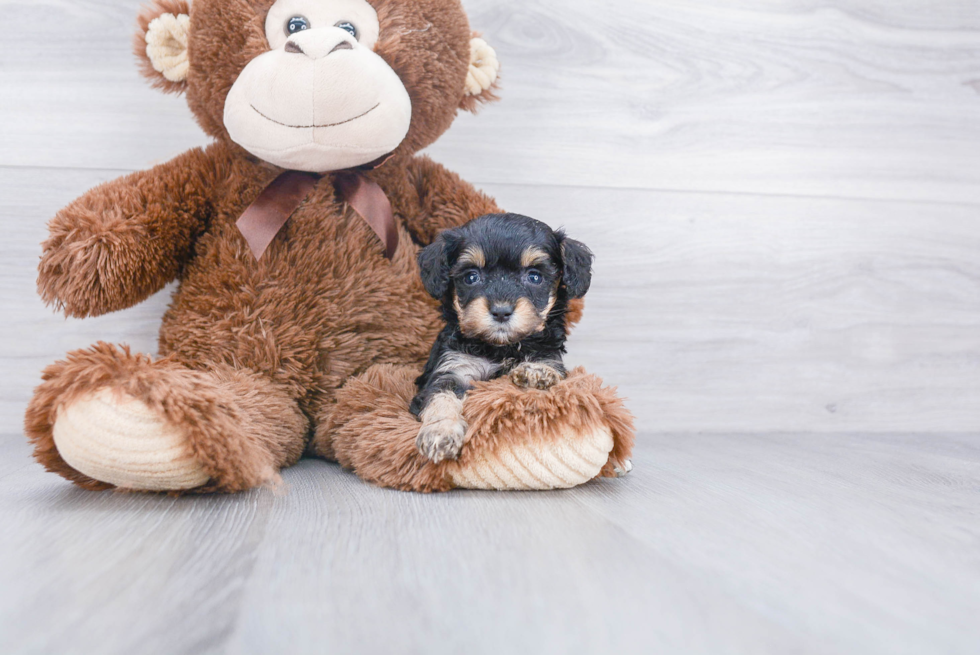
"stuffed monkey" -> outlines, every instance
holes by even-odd
[[[458,0],[193,0],[159,0],[141,13],[135,48],[146,76],[163,91],[185,94],[194,117],[214,142],[152,168],[95,187],[55,215],[39,266],[38,288],[43,300],[72,317],[94,316],[134,306],[175,279],[180,282],[162,322],[156,359],[106,342],[72,353],[47,368],[26,413],[26,430],[41,464],[84,488],[187,492],[235,492],[278,480],[278,472],[306,454],[336,461],[372,483],[405,490],[438,491],[454,488],[535,489],[566,487],[627,471],[633,437],[631,417],[614,391],[580,369],[548,392],[518,388],[505,379],[479,385],[466,399],[467,440],[457,460],[431,463],[414,446],[419,425],[408,409],[416,376],[440,327],[437,307],[420,282],[415,255],[442,230],[499,210],[494,201],[431,160],[416,154],[446,132],[458,111],[493,99],[498,67],[494,50],[472,33]]]

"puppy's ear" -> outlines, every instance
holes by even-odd
[[[563,236],[562,241],[563,276],[562,280],[567,289],[570,298],[581,298],[586,294],[591,284],[593,253],[583,243]]]
[[[442,299],[449,289],[450,281],[449,246],[448,236],[444,233],[436,238],[434,242],[420,251],[417,259],[423,284],[428,293],[437,299]]]

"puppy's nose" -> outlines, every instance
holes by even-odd
[[[491,314],[496,322],[503,323],[508,321],[514,313],[514,305],[507,303],[498,303],[493,305],[491,310]]]

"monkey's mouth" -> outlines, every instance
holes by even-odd
[[[352,122],[361,118],[372,112],[380,106],[380,102],[374,106],[361,114],[345,120],[333,123],[326,124],[294,125],[283,123],[267,116],[257,109],[254,105],[250,104],[251,108],[260,116],[269,121],[285,127],[297,129],[322,128],[334,127]]]

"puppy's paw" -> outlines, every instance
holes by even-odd
[[[633,467],[632,461],[628,458],[623,460],[612,460],[612,465],[613,463],[615,477],[624,477],[632,471]]]
[[[547,390],[562,380],[564,376],[560,371],[546,364],[533,362],[524,362],[515,367],[509,374],[512,382],[519,387]]]
[[[420,430],[417,439],[417,447],[423,456],[435,463],[458,457],[464,441],[464,437],[468,426],[465,421],[461,420],[456,422],[444,421],[433,424],[424,424]]]
[[[462,400],[451,392],[442,392],[431,397],[420,415],[422,426],[417,437],[417,446],[421,454],[436,464],[447,459],[456,459],[462,447],[468,426],[462,414]]]

